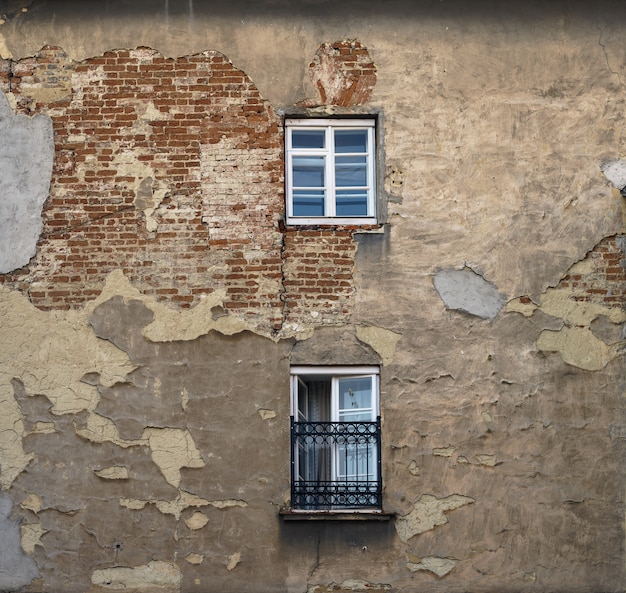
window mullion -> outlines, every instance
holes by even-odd
[[[368,199],[367,197],[368,205],[368,215],[372,216],[376,216],[376,207],[374,198],[375,192],[375,152],[376,148],[374,145],[374,128],[368,128],[367,165]]]
[[[329,125],[327,128],[327,145],[328,153],[326,165],[327,180],[326,189],[327,202],[326,211],[326,216],[335,217],[336,213],[336,200],[335,177],[335,145],[333,128]]]

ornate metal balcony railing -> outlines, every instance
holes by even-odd
[[[382,499],[380,417],[376,421],[364,422],[295,422],[292,416],[291,423],[291,504],[293,509],[308,510],[382,509]]]

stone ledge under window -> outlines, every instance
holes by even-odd
[[[298,511],[289,509],[279,511],[279,515],[286,521],[385,521],[390,521],[395,517],[395,513],[379,511],[354,511],[350,512],[332,511]]]

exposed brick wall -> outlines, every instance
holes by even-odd
[[[281,247],[283,238],[279,228],[283,207],[282,124],[247,76],[216,51],[170,60],[150,49],[118,50],[72,65],[62,49],[46,47],[38,55],[18,63],[2,62],[2,91],[13,93],[20,112],[46,112],[53,118],[56,156],[50,194],[44,210],[44,228],[35,258],[28,267],[1,278],[4,284],[23,290],[37,307],[44,309],[76,307],[100,293],[106,274],[120,268],[141,291],[182,307],[191,307],[206,293],[223,286],[228,290],[226,305],[262,325],[279,326],[282,319]]]
[[[369,54],[368,50],[358,40],[344,40],[331,43],[325,43],[320,46],[309,68],[309,73],[312,81],[319,93],[319,99],[308,99],[302,102],[302,106],[334,105],[342,107],[350,107],[364,104],[369,100],[377,79],[377,69]]]
[[[626,292],[624,288],[626,284],[626,235],[615,235],[604,239],[591,251],[587,255],[584,261],[590,263],[591,272],[585,273],[571,273],[563,277],[557,288],[566,288],[572,291],[572,298],[577,301],[588,302],[613,307],[620,306],[626,308]]]
[[[289,230],[285,236],[285,266],[284,264],[286,319],[286,323],[331,323],[344,321],[350,315],[354,301],[354,271],[356,248],[352,229],[298,229]]]
[[[48,113],[54,122],[55,158],[50,194],[43,212],[44,227],[35,256],[27,267],[0,277],[0,283],[23,292],[42,310],[76,308],[100,294],[107,273],[120,268],[139,290],[171,305],[186,308],[196,305],[203,296],[219,288],[227,289],[226,308],[263,328],[278,330],[285,320],[294,323],[341,323],[350,316],[354,300],[354,228],[284,229],[283,125],[248,77],[215,51],[169,60],[150,48],[111,51],[77,64],[59,47],[46,46],[33,57],[18,61],[0,61],[0,90],[11,94],[20,113]],[[367,99],[375,70],[365,48],[355,41],[323,45],[315,62],[323,70],[327,53],[344,74],[346,104]]]

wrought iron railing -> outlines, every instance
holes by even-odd
[[[293,509],[304,510],[382,509],[381,446],[380,416],[376,421],[364,422],[297,422],[291,417],[291,505]]]

